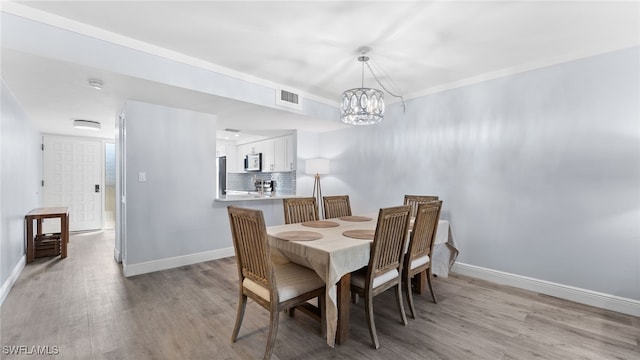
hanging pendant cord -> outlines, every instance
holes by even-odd
[[[369,70],[379,85],[388,93],[392,96],[397,97],[395,98],[400,98],[403,112],[407,111],[406,110],[406,105],[402,95],[397,95],[389,91],[382,83],[378,78],[367,61],[363,61],[365,62]],[[364,63],[363,65],[363,72],[364,70]],[[361,86],[364,87],[364,86],[365,85]]]

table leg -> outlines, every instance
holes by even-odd
[[[70,239],[69,230],[70,220],[69,213],[67,213],[65,214],[66,224],[65,231],[67,235],[67,245],[70,241]]]
[[[61,258],[66,258],[67,256],[67,246],[69,238],[69,219],[68,214],[64,214],[61,218]]]
[[[37,229],[36,235],[42,235],[42,219],[39,217],[37,217],[36,219]]]
[[[25,220],[26,228],[27,253],[26,263],[30,263],[34,261],[35,254],[34,247],[33,221],[32,217],[27,216]]]
[[[337,296],[338,318],[336,341],[337,344],[343,344],[349,339],[350,325],[350,299],[351,301],[350,290],[351,274],[347,272],[340,280],[337,285]]]

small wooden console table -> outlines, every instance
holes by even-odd
[[[61,223],[60,236],[61,247],[60,252],[61,258],[67,258],[67,244],[69,241],[69,214],[68,207],[52,207],[48,208],[37,208],[27,213],[25,217],[27,237],[27,263],[33,262],[35,257],[35,247],[33,227],[34,219],[37,224],[36,236],[42,236],[42,220],[48,218],[60,218]]]

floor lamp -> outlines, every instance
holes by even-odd
[[[316,158],[318,159],[307,159],[305,162],[305,170],[306,174],[313,175],[315,176],[313,194],[319,207],[319,217],[322,218],[324,217],[323,208],[323,203],[320,180],[320,175],[324,175],[329,174],[330,167],[328,159]]]

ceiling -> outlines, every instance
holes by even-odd
[[[589,1],[435,1],[388,2],[376,1],[256,1],[19,1],[2,3],[2,11],[90,34],[109,34],[130,47],[144,49],[164,49],[210,64],[231,75],[242,74],[292,88],[330,104],[336,103],[343,90],[360,86],[362,66],[356,59],[362,46],[370,47],[371,65],[386,88],[406,99],[454,87],[640,44],[640,12],[638,2]],[[97,136],[113,138],[113,121],[126,99],[131,99],[214,113],[218,116],[218,128],[240,128],[247,131],[297,129],[320,132],[345,127],[338,121],[321,121],[294,113],[254,105],[105,70],[52,59],[37,53],[29,53],[8,48],[2,45],[2,78],[39,129],[44,132],[85,136],[93,134],[71,128],[72,119],[84,118],[108,124]],[[105,82],[104,90],[98,92],[87,85],[87,79],[97,76]],[[366,73],[365,86],[378,87],[373,78]],[[387,100],[398,101],[388,94]]]

